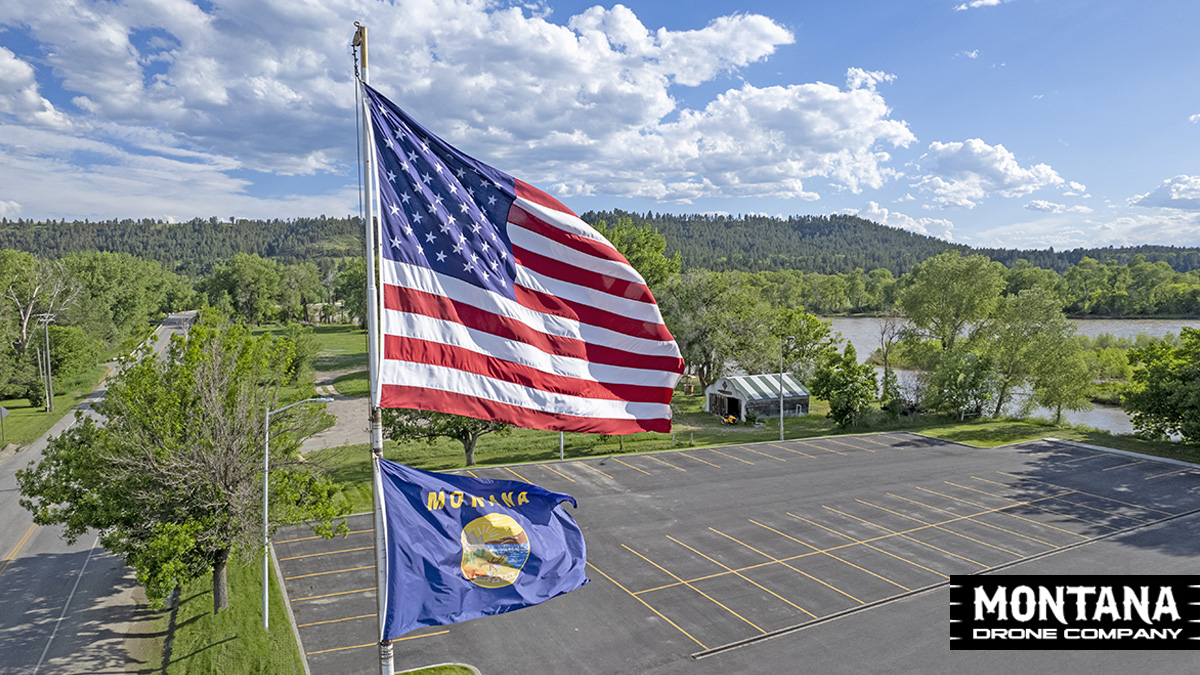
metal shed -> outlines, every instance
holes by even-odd
[[[778,373],[722,377],[705,389],[705,411],[721,416],[734,415],[740,421],[744,421],[748,412],[762,418],[780,416],[780,377]],[[783,415],[788,416],[807,415],[809,408],[809,391],[790,374],[786,372],[783,376]]]

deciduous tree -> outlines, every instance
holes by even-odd
[[[490,433],[501,435],[509,434],[513,426],[503,423],[445,413],[405,409],[384,409],[382,413],[384,433],[388,439],[399,441],[416,441],[423,440],[431,444],[439,438],[445,437],[459,441],[463,445],[466,466],[475,465],[475,449],[478,438]]]

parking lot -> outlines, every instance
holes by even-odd
[[[1190,468],[1048,440],[982,450],[904,432],[754,444],[470,470],[476,477],[529,481],[577,497],[580,508],[573,512],[587,539],[591,583],[575,592],[521,612],[413,632],[395,645],[398,670],[449,661],[471,663],[486,673],[519,670],[595,673],[670,672],[793,672],[795,659],[828,658],[824,672],[893,672],[961,672],[964,661],[985,667],[991,657],[949,652],[946,621],[948,576],[1005,568],[1031,573],[1107,574],[1124,566],[1149,573],[1193,573],[1200,558],[1196,536],[1200,501],[1200,474]],[[374,672],[375,602],[371,516],[353,516],[349,536],[325,542],[299,527],[278,532],[274,545],[305,651],[313,673]],[[1168,673],[1182,651],[1158,655]],[[1122,659],[1109,658],[1091,669],[1118,668]],[[829,651],[843,641],[850,652]]]

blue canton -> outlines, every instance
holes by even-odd
[[[381,245],[384,258],[424,267],[512,298],[515,266],[506,226],[509,209],[515,197],[513,178],[455,150],[369,88],[380,184]]]

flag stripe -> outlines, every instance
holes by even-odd
[[[681,372],[683,363],[677,347],[673,341],[643,339],[615,331],[606,326],[595,326],[556,316],[542,314],[496,294],[455,278],[442,275],[423,267],[401,263],[381,266],[383,283],[411,289],[451,299],[477,310],[511,318],[530,330],[549,335],[567,338],[635,354],[653,357],[665,357],[671,361],[661,361],[662,365],[644,367],[662,368]],[[398,295],[393,304],[384,306],[402,311],[407,309]]]
[[[673,372],[610,365],[583,358],[549,353],[525,343],[474,329],[457,322],[409,312],[391,312],[387,315],[392,320],[388,337],[409,338],[442,343],[471,350],[478,353],[495,356],[499,359],[532,367],[551,374],[616,384],[633,382],[652,387],[673,387],[677,378]]]
[[[638,338],[668,342],[673,338],[663,324],[639,320],[620,314],[600,309],[594,306],[520,286],[514,286],[514,291],[517,302],[523,306],[538,312],[569,319],[599,327],[606,327],[614,331]]]
[[[474,306],[439,295],[388,284],[384,288],[386,333],[396,333],[403,325],[403,319],[392,319],[392,313],[404,314],[409,313],[457,323],[470,329],[526,344],[548,354],[585,360],[605,365],[661,371],[673,374],[682,368],[682,359],[676,356],[661,356],[606,346],[596,341],[589,342],[576,337],[552,334],[536,330],[514,318],[480,309]]]
[[[657,387],[618,383],[602,383],[595,380],[554,374],[528,365],[516,363],[480,353],[466,348],[424,340],[386,335],[384,347],[384,358],[447,367],[546,392],[591,398],[646,403],[669,403],[673,392],[672,387]]]
[[[473,396],[492,402],[571,416],[616,419],[636,419],[641,417],[671,419],[671,410],[668,404],[644,402],[630,402],[602,399],[595,399],[534,389],[472,373],[437,365],[404,361],[384,360],[381,369],[382,381],[391,383],[418,382],[433,389]],[[418,399],[415,406],[405,406],[423,408]]]
[[[653,304],[653,298],[645,284],[631,282],[606,274],[598,269],[602,264],[597,261],[593,262],[590,269],[581,265],[587,265],[586,261],[572,260],[570,254],[562,254],[551,247],[546,247],[545,251],[548,255],[535,252],[520,245],[514,236],[513,254],[518,264],[549,277],[569,282],[624,299]]]
[[[382,387],[381,403],[384,407],[413,408],[464,415],[486,419],[491,419],[528,428],[614,435],[651,431],[666,433],[670,432],[670,418],[616,419],[586,417],[544,411],[483,400],[474,395],[384,383]]]
[[[553,196],[519,179],[514,179],[514,190],[517,196],[546,208],[577,218],[577,215]]]
[[[577,301],[593,304],[598,308],[637,320],[659,323],[662,319],[655,304],[632,300],[605,293],[597,294],[588,286],[575,283],[570,279],[559,279],[546,276],[530,268],[518,265],[516,269],[515,284],[528,289],[535,290]]]
[[[640,276],[621,254],[607,242],[601,242],[578,232],[582,224],[590,233],[599,234],[580,219],[576,224],[554,213],[533,213],[534,206],[517,199],[510,210],[508,217],[509,232],[515,242],[520,243],[516,237],[522,232],[513,232],[514,227],[542,237],[575,252],[585,266],[601,265],[614,276],[635,283],[642,283]]]

